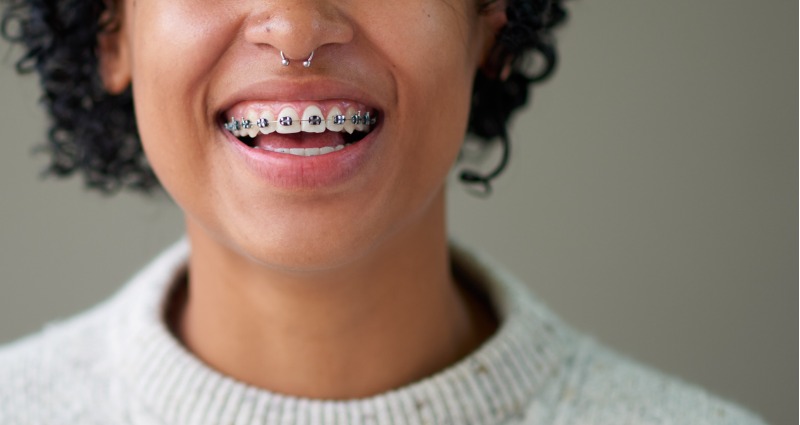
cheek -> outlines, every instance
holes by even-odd
[[[435,94],[453,89],[459,90],[464,87],[454,87],[454,84],[470,83],[475,73],[478,50],[478,13],[461,0],[420,0],[410,2],[385,2],[391,5],[379,8],[367,18],[374,24],[364,26],[363,29],[368,37],[392,65],[399,83],[407,81],[413,84],[425,86],[426,90],[436,90],[428,93],[430,100]]]
[[[155,119],[140,127],[149,128],[153,125],[174,130],[186,128],[190,122],[203,122],[194,120],[192,114],[200,112],[205,113],[204,106],[197,101],[203,99],[208,77],[225,52],[236,32],[236,25],[220,8],[223,2],[206,2],[200,5],[193,1],[183,0],[140,0],[135,3],[132,20],[134,38],[132,51],[133,73],[133,86],[140,119]],[[188,103],[192,99],[199,103],[195,104]]]
[[[398,94],[398,107],[393,120],[397,121],[398,136],[394,142],[406,152],[407,162],[402,164],[404,180],[416,183],[404,188],[410,191],[422,185],[440,185],[453,163],[463,141],[468,117],[472,85],[477,67],[477,56],[480,49],[477,34],[477,14],[464,3],[451,0],[413,1],[413,6],[403,2],[390,2],[395,6],[386,6],[370,20],[382,23],[371,26],[375,32],[368,34],[392,67]]]
[[[142,73],[139,77],[148,82],[154,82],[153,78],[159,79],[167,78],[171,75],[181,76],[186,84],[185,78],[211,68],[229,44],[231,35],[235,34],[236,28],[234,15],[222,11],[223,2],[205,2],[201,4],[195,1],[181,0],[162,1],[158,0],[139,0],[134,7],[133,20],[135,38],[134,45],[134,63]]]
[[[222,2],[208,2],[201,7],[186,0],[137,0],[128,22],[134,28],[132,41],[133,87],[137,120],[143,145],[149,160],[165,187],[175,196],[180,194],[180,185],[187,181],[203,179],[196,164],[202,164],[210,145],[203,142],[213,130],[207,105],[203,101],[209,86],[206,82],[235,35],[236,26],[226,19],[227,14],[217,9]]]

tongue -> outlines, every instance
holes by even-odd
[[[334,147],[345,144],[343,133],[327,131],[322,133],[304,133],[304,132],[289,134],[284,134],[272,133],[265,135],[261,134],[255,138],[255,146],[261,148],[268,148],[272,150],[282,148],[313,148]]]

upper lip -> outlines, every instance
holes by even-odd
[[[295,80],[282,78],[284,79],[271,79],[258,81],[238,88],[223,98],[220,102],[221,106],[217,113],[223,113],[239,103],[249,101],[267,101],[282,102],[305,101],[318,101],[338,99],[354,101],[377,109],[381,111],[385,110],[378,99],[365,90],[351,82],[329,79]]]

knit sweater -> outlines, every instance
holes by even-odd
[[[164,310],[177,276],[185,270],[189,247],[184,240],[164,252],[109,300],[71,319],[50,325],[40,332],[0,349],[0,425],[91,425],[274,424],[377,425],[462,424],[483,425],[510,424],[762,424],[760,419],[697,388],[673,380],[614,353],[565,325],[535,298],[523,284],[486,259],[457,248],[451,249],[455,270],[482,286],[501,321],[495,334],[466,358],[420,381],[377,395],[357,400],[318,400],[284,395],[241,383],[205,365],[174,338],[164,320]]]

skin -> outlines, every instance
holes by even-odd
[[[99,36],[101,74],[108,91],[119,92],[132,83],[140,134],[148,158],[164,186],[184,212],[192,250],[188,268],[188,291],[175,302],[175,333],[191,351],[214,368],[247,383],[290,395],[341,399],[373,395],[426,377],[462,358],[490,336],[496,325],[489,308],[451,276],[446,237],[444,181],[464,138],[473,79],[505,18],[501,2],[481,14],[472,0],[347,1],[301,0],[217,1],[198,3],[192,0],[126,0],[122,6],[120,30]],[[229,147],[218,121],[229,94],[253,83],[281,83],[307,85],[348,83],[372,94],[382,112],[381,130],[368,147],[367,161],[331,184],[279,185],[255,175]],[[280,66],[280,50],[292,59],[304,58],[315,49],[313,67]]]

